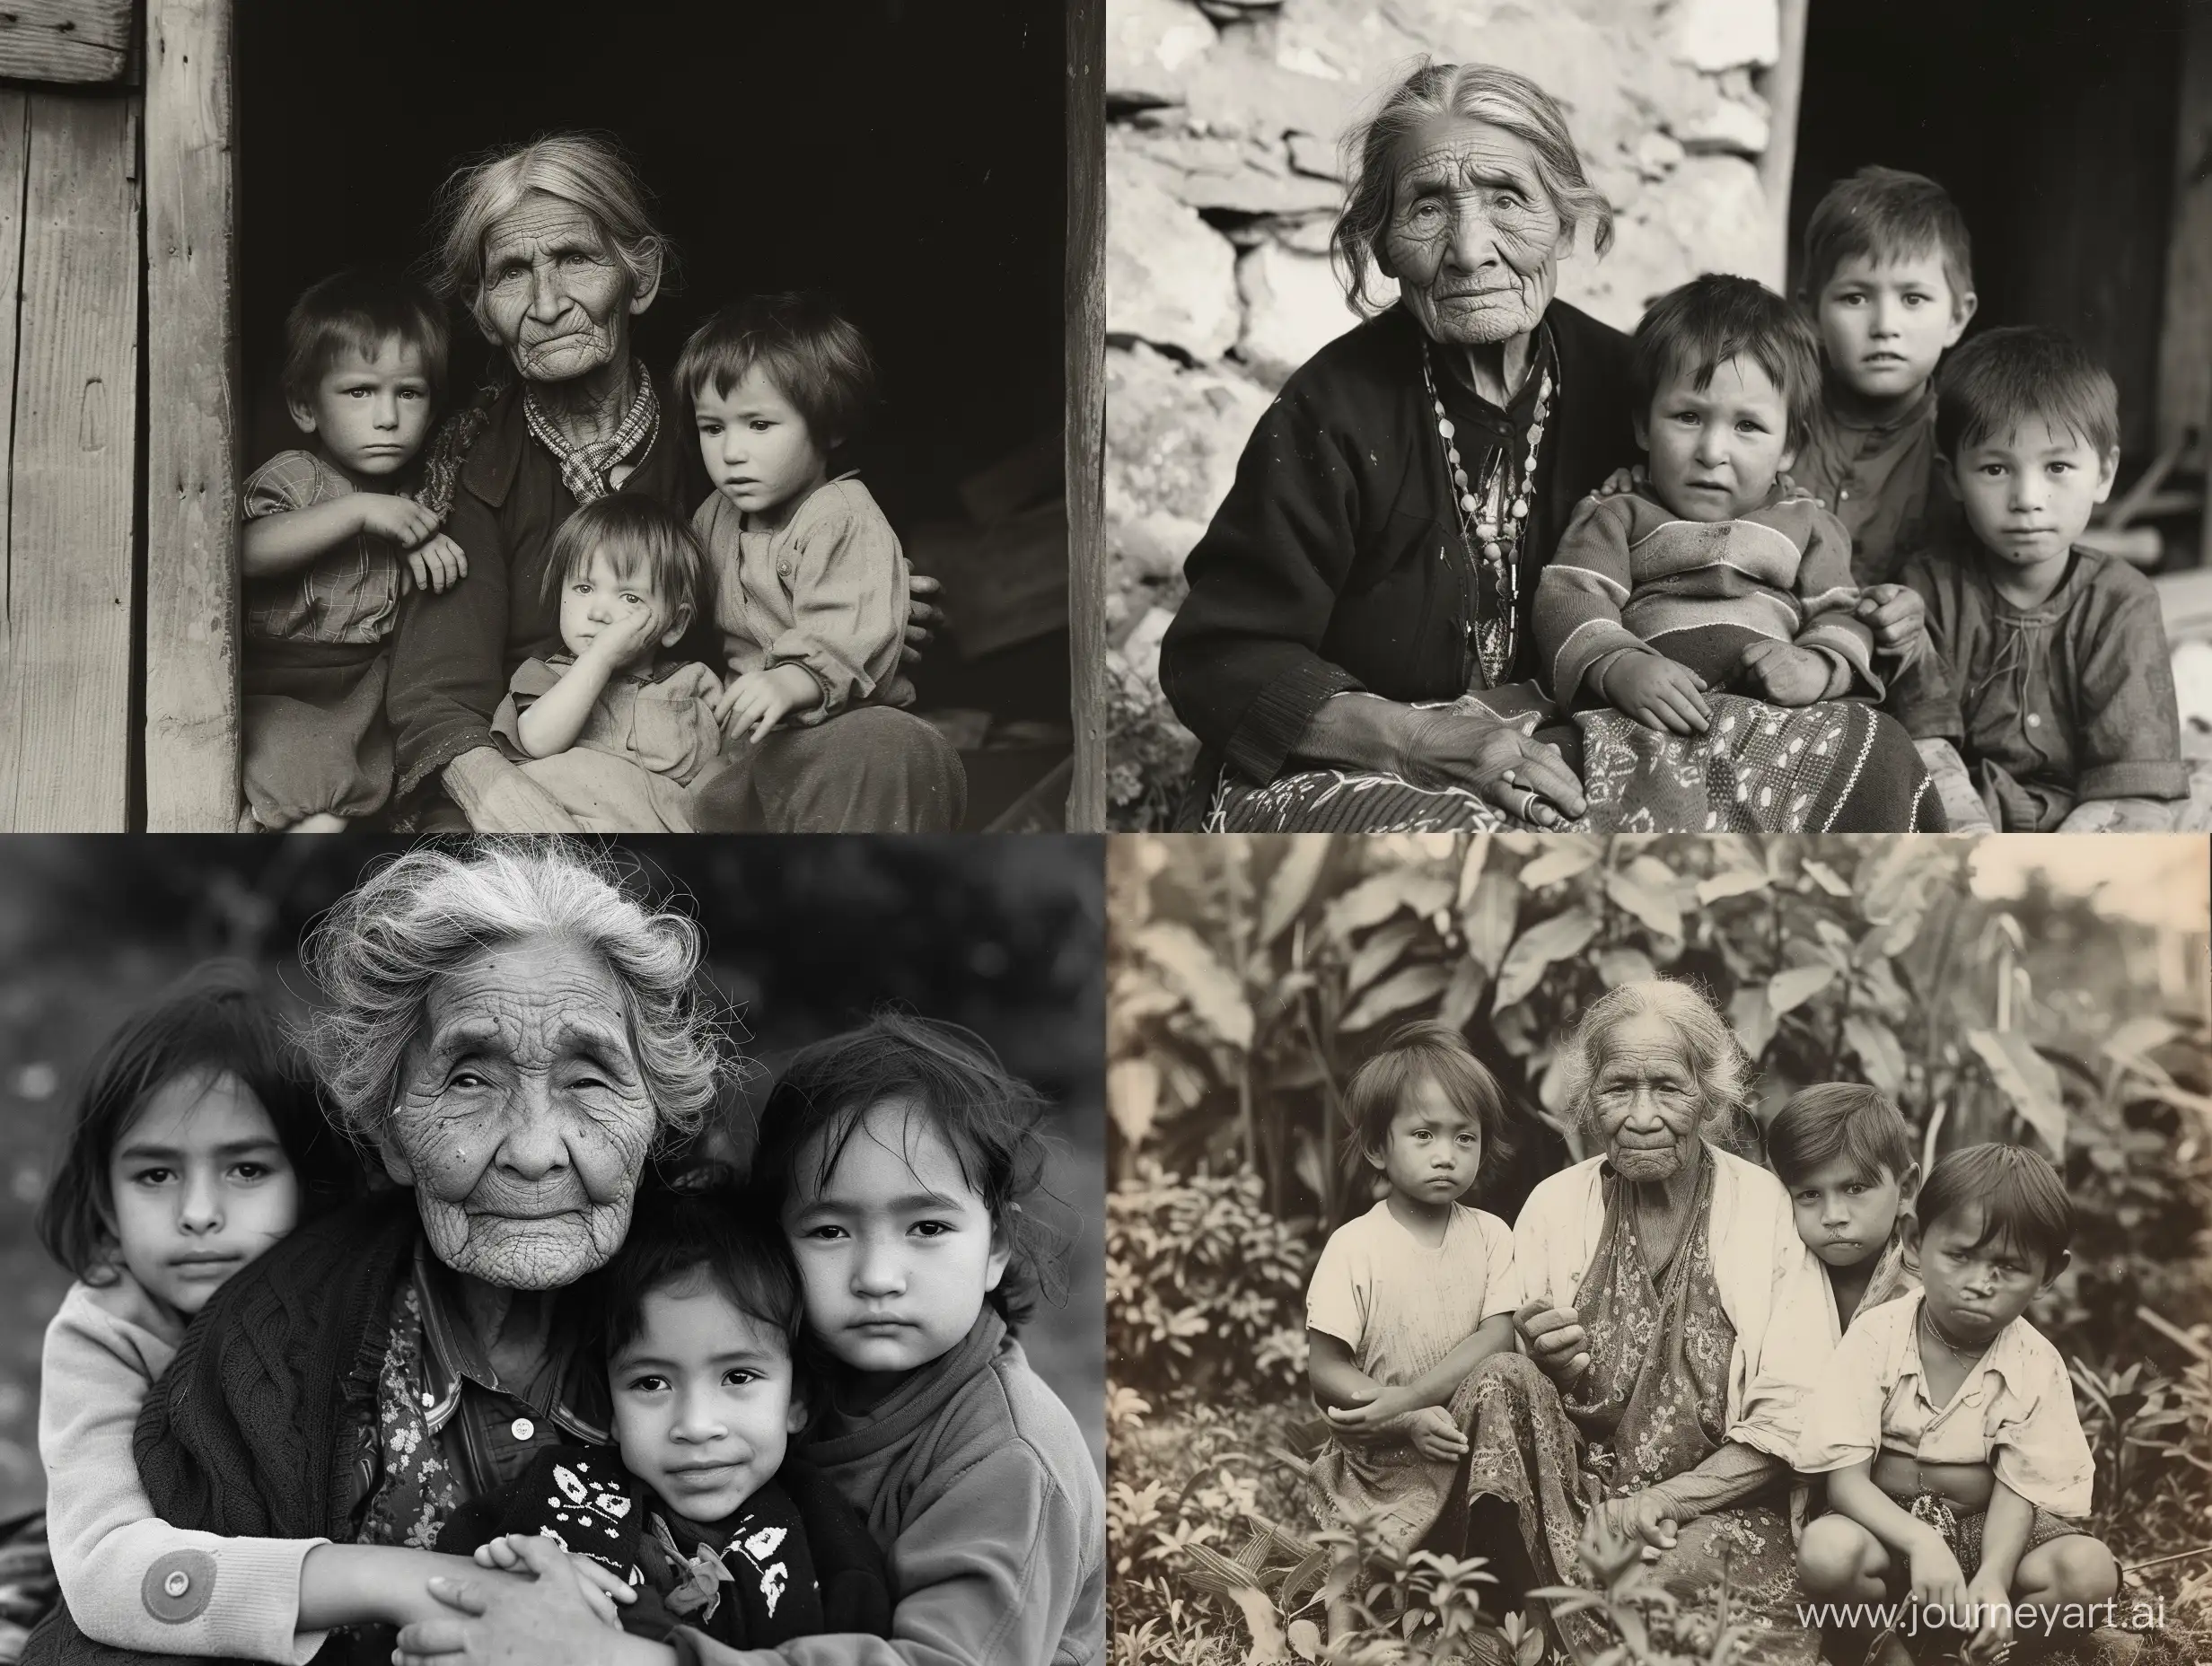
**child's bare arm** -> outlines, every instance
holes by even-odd
[[[400,1626],[417,1620],[441,1618],[451,1612],[427,1593],[427,1581],[434,1576],[461,1577],[479,1572],[469,1558],[403,1547],[326,1544],[311,1550],[301,1565],[298,1628],[305,1632],[373,1622]]]
[[[1916,1520],[1877,1486],[1872,1477],[1872,1459],[1828,1474],[1830,1507],[1861,1525],[1887,1548],[1908,1560],[1914,1600],[1949,1608],[1964,1606],[1965,1580],[1957,1560],[1934,1526]]]
[[[519,714],[516,731],[523,750],[535,759],[567,751],[575,743],[611,676],[612,665],[608,657],[587,653],[568,668],[552,688]]]
[[[243,573],[248,578],[275,576],[303,566],[361,532],[363,507],[367,495],[354,494],[303,508],[261,516],[244,522],[240,557]]]
[[[1365,1404],[1381,1387],[1354,1363],[1351,1346],[1340,1337],[1309,1328],[1309,1379],[1314,1400],[1327,1412]]]
[[[1488,1356],[1511,1349],[1514,1340],[1513,1316],[1503,1312],[1485,1320],[1438,1364],[1409,1384],[1386,1388],[1365,1404],[1328,1413],[1331,1423],[1341,1428],[1369,1428],[1422,1407],[1445,1406],[1464,1380]]]

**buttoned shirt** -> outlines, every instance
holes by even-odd
[[[1902,559],[1960,518],[1954,500],[1933,479],[1941,461],[1936,441],[1936,394],[1932,381],[1920,398],[1905,414],[1887,423],[1865,423],[1840,415],[1830,391],[1823,396],[1808,441],[1790,469],[1794,481],[1825,502],[1852,537],[1852,578],[1860,585],[1896,582]]]

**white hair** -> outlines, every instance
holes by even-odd
[[[1659,1019],[1674,1032],[1701,1108],[1699,1126],[1708,1128],[1749,1114],[1753,1065],[1725,1017],[1698,987],[1682,981],[1655,978],[1621,985],[1607,993],[1586,1009],[1570,1039],[1567,1102],[1571,1118],[1586,1130],[1593,1129],[1593,1090],[1615,1032],[1625,1023],[1640,1016]]]

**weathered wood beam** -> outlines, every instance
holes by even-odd
[[[1103,0],[1069,0],[1066,49],[1067,229],[1065,272],[1066,401],[1065,428],[1074,774],[1067,806],[1067,829],[1096,833],[1106,829],[1107,641],[1105,621],[1105,555],[1102,517],[1104,419],[1104,100],[1105,37]]]
[[[127,75],[136,0],[10,0],[0,11],[0,78],[46,83],[80,84],[114,83]]]

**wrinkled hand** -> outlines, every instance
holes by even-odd
[[[404,575],[402,592],[421,591],[442,594],[465,576],[468,571],[467,558],[460,545],[448,535],[437,531],[416,548],[403,553]]]
[[[400,1666],[599,1666],[608,1654],[603,1631],[572,1557],[550,1541],[535,1536],[514,1536],[510,1540],[520,1566],[511,1573],[464,1579],[433,1578],[427,1584],[431,1594],[452,1611],[449,1618],[417,1621],[400,1629],[394,1658]]]
[[[420,545],[437,530],[441,521],[434,512],[410,498],[383,494],[362,493],[354,495],[361,530],[392,539],[405,548]]]
[[[943,589],[939,579],[916,572],[910,576],[908,609],[900,652],[901,666],[917,663],[935,635],[945,627],[946,614],[936,600]]]
[[[1465,1456],[1469,1449],[1468,1438],[1442,1407],[1426,1407],[1414,1413],[1408,1423],[1406,1432],[1413,1446],[1426,1457],[1438,1460],[1454,1460]]]
[[[1324,1414],[1332,1425],[1340,1430],[1352,1433],[1372,1432],[1391,1420],[1417,1409],[1410,1395],[1400,1388],[1384,1388],[1378,1386],[1361,1392],[1365,1398],[1359,1403],[1345,1407],[1327,1409]]]
[[[1540,1297],[1530,1300],[1513,1314],[1514,1326],[1526,1343],[1532,1358],[1556,1382],[1566,1387],[1588,1368],[1592,1359],[1587,1350],[1587,1335],[1573,1309],[1557,1309]]]
[[[1674,1518],[1676,1504],[1659,1489],[1652,1488],[1598,1504],[1593,1513],[1602,1531],[1608,1530],[1617,1537],[1637,1541],[1655,1550],[1671,1549],[1676,1543],[1678,1524]]]
[[[569,1562],[584,1585],[585,1598],[604,1625],[619,1631],[621,1624],[619,1605],[635,1604],[637,1591],[598,1562],[576,1553],[568,1552]],[[531,1576],[531,1567],[517,1543],[531,1536],[509,1533],[478,1547],[472,1555],[478,1566]]]
[[[1930,1530],[1925,1542],[1909,1555],[1910,1600],[1914,1604],[1939,1608],[1948,1612],[1963,1615],[1969,1601],[1966,1581],[1956,1556]]]
[[[584,829],[553,796],[513,762],[489,745],[462,753],[447,765],[442,777],[450,796],[467,817],[473,831],[487,833],[579,833]]]
[[[1795,707],[1814,704],[1825,697],[1831,677],[1831,662],[1815,651],[1787,643],[1762,640],[1745,649],[1741,664],[1748,682],[1766,702],[1780,706]]]
[[[1479,715],[1440,710],[1413,712],[1400,766],[1407,777],[1422,786],[1458,785],[1475,791],[1517,819],[1541,829],[1556,829],[1584,813],[1587,806],[1579,783],[1556,748],[1532,741],[1510,725]]]
[[[651,606],[634,603],[624,612],[602,627],[585,649],[585,656],[595,658],[601,663],[616,667],[630,664],[649,648],[659,631],[660,621]]]
[[[1602,499],[1630,493],[1648,485],[1648,469],[1645,464],[1639,463],[1632,467],[1618,468],[1593,491],[1592,495]]]
[[[727,739],[733,741],[745,734],[757,745],[798,703],[770,671],[745,672],[732,680],[710,703]]]
[[[1919,594],[1903,584],[1892,583],[1865,586],[1855,609],[1855,615],[1873,630],[1879,651],[1898,656],[1906,664],[1916,662],[1931,645],[1926,627],[1926,601]]]
[[[1711,715],[1705,680],[1693,671],[1651,651],[1625,651],[1605,662],[1599,672],[1601,695],[1615,709],[1654,729],[1682,734],[1706,732]]]

